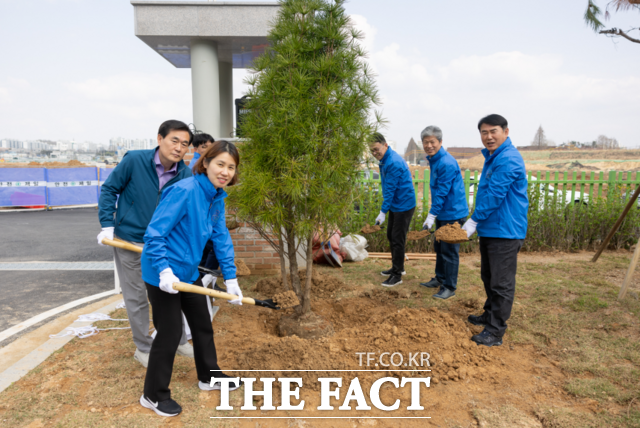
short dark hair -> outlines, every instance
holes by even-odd
[[[158,133],[163,139],[172,131],[176,131],[176,130],[188,132],[189,136],[189,143],[192,143],[194,136],[192,132],[188,126],[184,122],[176,120],[167,120],[161,124],[159,128]]]
[[[236,184],[238,180],[238,169],[240,161],[239,153],[235,145],[225,140],[219,140],[214,142],[207,150],[197,161],[193,170],[197,174],[206,174],[205,160],[209,162],[224,152],[229,153],[236,163],[236,171],[228,186],[231,186]]]
[[[377,132],[373,134],[373,143],[378,143],[385,144],[387,143],[385,137],[380,133]]]
[[[493,126],[500,126],[504,131],[508,127],[508,123],[506,119],[502,116],[497,114],[491,114],[481,119],[478,123],[478,130],[480,130],[482,124],[485,124]]]
[[[192,144],[194,148],[198,148],[200,145],[205,144],[208,142],[214,143],[212,142],[216,141],[214,139],[211,135],[204,133],[198,133],[194,135],[193,139]]]

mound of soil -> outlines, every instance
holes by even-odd
[[[42,163],[33,161],[28,164],[29,165],[35,166],[50,167],[54,166],[59,167],[84,167],[91,166],[81,162],[77,160],[71,160],[67,162],[51,161]]]
[[[285,292],[277,294],[273,297],[274,302],[280,307],[284,309],[294,307],[300,304],[297,296],[293,290],[290,290]]]
[[[330,275],[323,274],[314,269],[312,279],[312,288],[311,295],[315,298],[327,298],[334,297],[338,290],[346,288],[346,284],[342,281]],[[266,296],[271,296],[284,291],[281,276],[260,279],[252,289]],[[306,270],[302,269],[299,272],[301,284],[303,287],[306,280]],[[287,274],[288,284],[291,284],[291,275]]]
[[[368,224],[360,230],[364,234],[369,234],[377,232],[381,230],[381,227],[378,225],[371,226]]]
[[[422,230],[420,231],[412,231],[408,232],[407,236],[407,240],[412,241],[416,241],[421,239],[431,234],[428,230]]]
[[[239,259],[238,258],[235,262],[236,267],[237,271],[236,275],[239,276],[246,276],[251,275],[251,272],[243,260]]]
[[[584,165],[578,161],[574,161],[572,162],[560,163],[547,165],[547,168],[554,169],[565,169],[569,170],[590,171],[596,171],[600,169],[596,167]]]
[[[467,232],[461,229],[460,223],[454,223],[447,225],[443,226],[435,232],[435,236],[437,241],[443,241],[449,243],[459,243],[468,241]]]
[[[362,309],[356,300],[349,299],[335,311],[346,327],[337,331],[334,336],[313,340],[307,340],[296,337],[274,338],[240,354],[237,359],[238,366],[269,370],[340,370],[363,369],[355,352],[371,352],[376,354],[376,363],[381,352],[397,352],[404,357],[401,365],[396,355],[395,366],[373,366],[368,368],[377,371],[369,374],[362,372],[352,374],[359,377],[363,384],[369,384],[380,377],[380,371],[390,376],[419,377],[424,376],[426,372],[398,372],[394,370],[431,369],[432,387],[444,381],[463,381],[467,384],[476,380],[483,380],[500,369],[492,366],[493,357],[490,348],[479,346],[469,340],[471,333],[462,319],[454,317],[435,308],[398,310],[392,304],[369,312],[364,320],[361,316]],[[271,377],[287,376],[292,377],[302,377],[304,384],[311,388],[319,388],[317,377],[331,377],[335,372],[264,372]],[[429,354],[429,366],[425,363],[420,368],[420,358],[409,362],[409,356],[419,350]],[[254,372],[251,376],[264,376]]]

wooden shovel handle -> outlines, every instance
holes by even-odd
[[[220,298],[226,300],[236,300],[240,297],[231,294],[202,287],[180,282],[172,284],[174,289],[183,292],[187,292],[199,294],[206,295],[216,298]],[[242,303],[246,304],[255,305],[257,304],[253,298],[243,297]]]
[[[139,253],[142,253],[143,249],[143,248],[137,246],[124,241],[116,240],[112,240],[105,238],[103,238],[102,243],[110,246],[128,250]]]

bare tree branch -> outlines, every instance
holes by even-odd
[[[636,39],[632,37],[631,37],[623,31],[619,29],[615,28],[611,28],[613,29],[606,30],[602,30],[598,33],[601,34],[608,34],[617,36],[621,36],[627,39],[632,42],[640,44],[640,39]]]

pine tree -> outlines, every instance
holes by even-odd
[[[541,125],[538,129],[531,144],[532,146],[539,147],[544,147],[548,145],[548,142],[546,138],[545,133]]]
[[[298,316],[310,313],[310,302],[312,270],[312,241],[315,231],[324,231],[325,240],[353,209],[358,190],[357,183],[359,167],[367,150],[367,143],[383,121],[376,112],[372,116],[372,108],[380,103],[374,80],[365,60],[366,53],[359,42],[364,36],[354,28],[344,9],[345,0],[284,0],[268,37],[270,45],[262,56],[255,60],[253,73],[247,80],[249,101],[243,125],[243,135],[247,140],[241,144],[241,185],[232,192],[230,200],[240,217],[259,231],[279,254],[285,290],[293,288],[302,304],[295,309]],[[306,284],[300,284],[296,252],[306,248]],[[287,281],[285,259],[289,261],[290,285]]]

